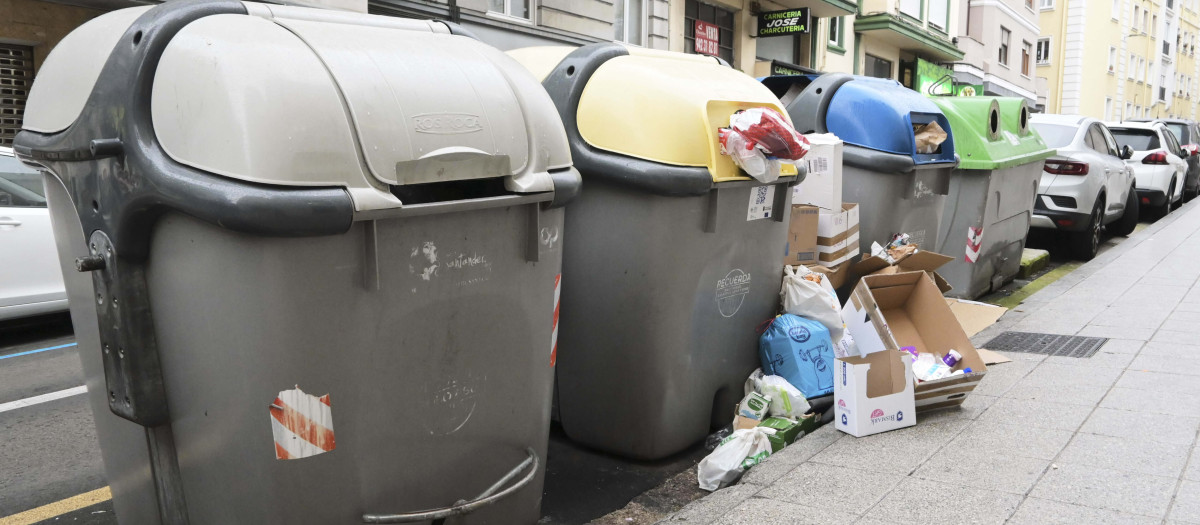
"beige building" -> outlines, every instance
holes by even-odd
[[[964,53],[964,60],[953,65],[957,82],[973,85],[983,85],[983,94],[1026,98],[1031,104],[1045,102],[1045,93],[1038,92],[1034,62],[1037,42],[1040,35],[1038,13],[1034,4],[1042,0],[969,0],[969,4],[960,14],[958,46]]]
[[[912,87],[915,81],[917,59],[938,63],[954,62],[964,59],[964,54],[953,42],[953,35],[959,34],[960,11],[962,2],[955,0],[860,0],[859,11],[854,23],[854,59],[853,72],[864,75],[897,79],[904,85]]]
[[[1047,86],[1046,112],[1055,113],[1076,113],[1108,120],[1143,118],[1196,117],[1197,80],[1200,76],[1194,48],[1200,28],[1200,0],[1111,0],[1111,9],[1085,9],[1084,0],[1039,0],[1041,34],[1036,49],[1037,75]]]

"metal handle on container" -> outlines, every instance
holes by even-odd
[[[521,489],[534,479],[538,471],[539,461],[538,457],[532,448],[526,448],[528,457],[474,499],[470,501],[459,500],[453,506],[399,514],[364,514],[361,519],[365,523],[407,523],[431,520],[443,520],[447,517],[466,514],[495,503]],[[520,480],[511,486],[499,492],[495,492],[515,478],[528,467],[529,472]]]

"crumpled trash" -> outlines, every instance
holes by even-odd
[[[755,393],[763,395],[769,399],[767,415],[774,417],[785,417],[795,419],[801,418],[811,410],[811,406],[801,391],[781,376],[764,374],[761,368],[757,368],[747,379],[744,385],[744,390],[747,395]]]
[[[735,483],[746,470],[759,463],[770,455],[772,450],[768,435],[775,435],[775,429],[764,427],[755,427],[749,429],[735,430],[718,445],[715,450],[702,460],[697,467],[697,475],[700,488],[707,491],[713,491]]]
[[[810,148],[808,140],[798,132],[775,110],[768,108],[752,108],[734,113],[730,118],[730,127],[717,130],[721,146],[721,153],[731,157],[735,164],[748,174],[761,182],[771,182],[779,177],[782,164],[793,164],[807,154]]]
[[[921,125],[914,125],[914,135],[917,153],[924,154],[930,154],[935,153],[941,144],[948,138],[948,134],[944,131],[936,121]]]
[[[831,341],[840,341],[844,333],[845,325],[841,317],[841,304],[832,286],[824,275],[812,271],[802,265],[794,267],[785,264],[782,288],[780,293],[784,312],[812,319],[822,323],[829,331]]]

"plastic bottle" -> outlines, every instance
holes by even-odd
[[[942,360],[948,367],[953,368],[962,358],[961,354],[955,350],[951,349],[946,355],[942,357]]]

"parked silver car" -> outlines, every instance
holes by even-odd
[[[23,164],[14,157],[11,149],[0,147],[0,321],[67,310],[67,299],[53,235],[41,175]]]

